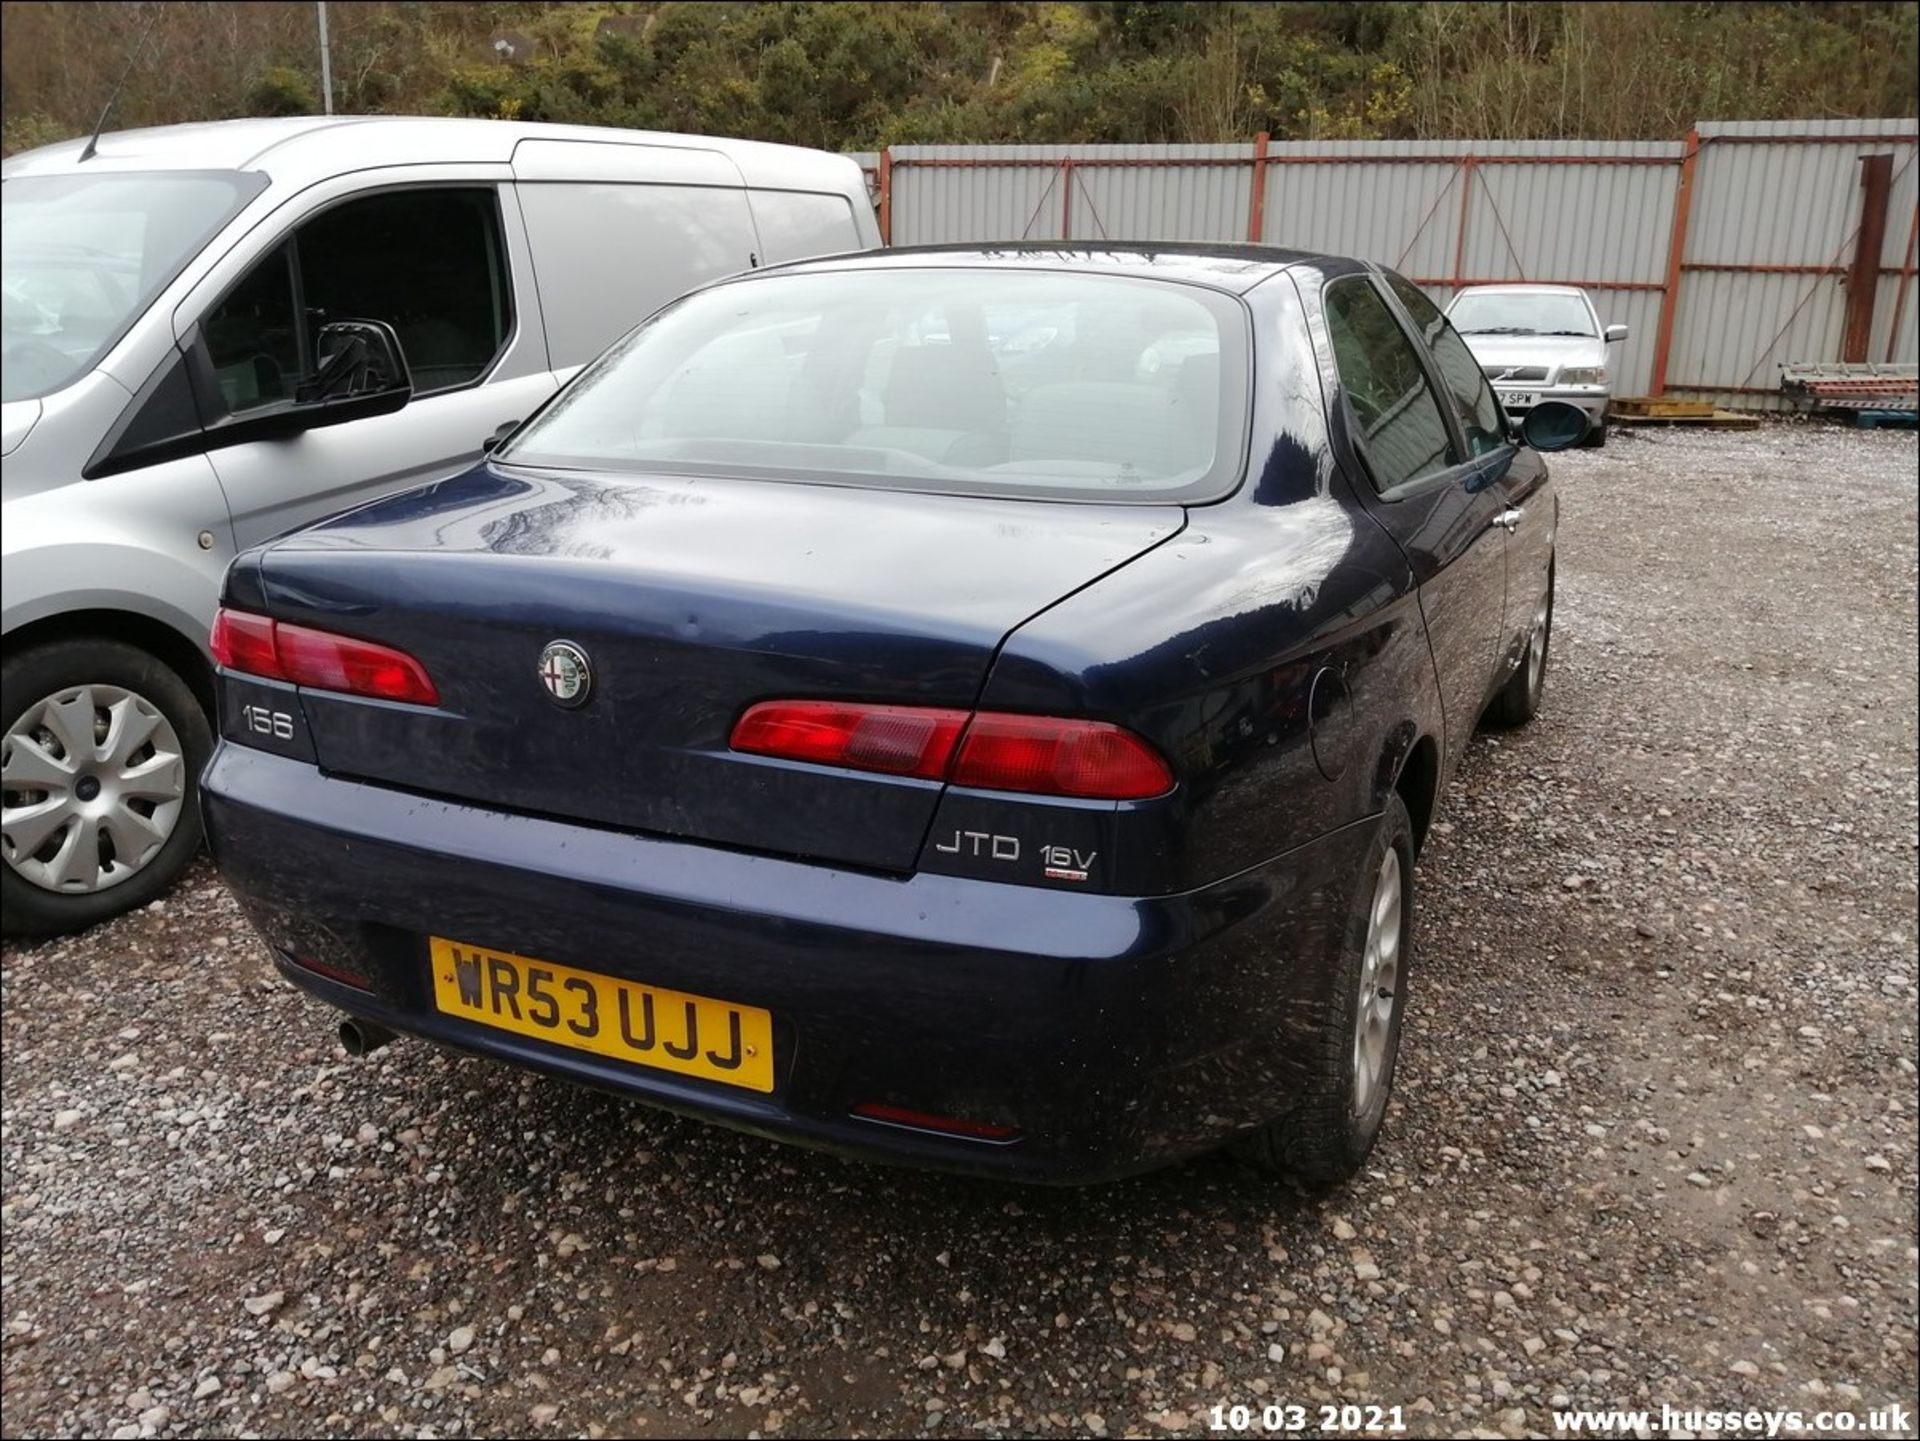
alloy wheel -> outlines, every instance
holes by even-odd
[[[64,688],[27,707],[11,724],[0,743],[0,857],[25,880],[42,889],[65,894],[92,894],[123,882],[154,860],[174,832],[186,799],[187,769],[181,740],[163,712],[145,697],[120,686],[96,684]]]
[[[1538,607],[1531,632],[1526,659],[1528,691],[1530,695],[1537,694],[1541,687],[1548,641],[1548,631],[1550,616],[1550,601],[1544,598]]]
[[[1397,847],[1389,846],[1381,861],[1371,905],[1356,1008],[1353,1053],[1353,1110],[1358,1116],[1371,1114],[1385,1081],[1391,1057],[1392,1031],[1403,943],[1403,888],[1401,856]]]

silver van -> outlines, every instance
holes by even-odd
[[[10,933],[72,930],[153,899],[190,860],[201,835],[193,784],[210,751],[211,668],[205,645],[222,571],[237,549],[383,493],[456,471],[625,330],[673,297],[715,277],[772,263],[880,244],[862,172],[848,158],[768,144],[600,129],[454,119],[312,117],[131,130],[21,153],[0,167],[4,496],[0,684],[0,903]]]

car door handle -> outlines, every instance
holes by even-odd
[[[1503,528],[1510,534],[1514,533],[1524,514],[1524,508],[1513,507],[1504,510],[1492,520],[1491,525]]]

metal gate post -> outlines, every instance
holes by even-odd
[[[880,153],[878,167],[879,210],[878,221],[882,244],[888,246],[892,244],[891,207],[891,186],[892,160],[890,147],[884,147]]]
[[[1073,159],[1068,156],[1061,159],[1060,166],[1063,195],[1063,213],[1061,239],[1066,240],[1071,238],[1072,199]]]
[[[1665,392],[1678,297],[1700,141],[1697,127],[1687,133],[1682,157],[1680,177],[1676,193],[1665,280],[1657,328],[1650,395],[1657,397]]]
[[[1267,131],[1257,133],[1252,164],[1252,183],[1247,240],[1257,245],[1262,241],[1264,224],[1264,208],[1270,135]]]
[[[1847,280],[1842,359],[1849,364],[1868,361],[1881,258],[1885,237],[1893,158],[1890,152],[1859,157],[1861,170],[1862,212],[1855,252]]]
[[[1467,236],[1469,212],[1472,194],[1472,184],[1475,174],[1476,156],[1470,152],[1462,158],[1460,172],[1462,191],[1457,230],[1452,282],[1452,287],[1456,292],[1462,288],[1465,274],[1464,263],[1464,252]]]

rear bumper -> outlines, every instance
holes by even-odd
[[[1187,895],[1144,899],[1059,893],[946,876],[870,874],[490,811],[326,776],[312,765],[223,742],[201,783],[208,834],[223,873],[290,979],[332,1005],[390,1028],[609,1089],[766,1136],[877,1158],[1034,1180],[1090,1181],[1144,1169],[1205,1149],[1286,1109],[1307,1063],[1300,1021],[1332,970],[1370,822],[1360,822],[1235,878]],[[426,938],[432,935],[769,1010],[774,1015],[775,1089],[766,1095],[623,1063],[442,1014],[433,1005]],[[1018,1140],[975,1142],[851,1116],[864,1101],[1018,1127]],[[293,955],[369,979],[357,990],[293,962]]]

